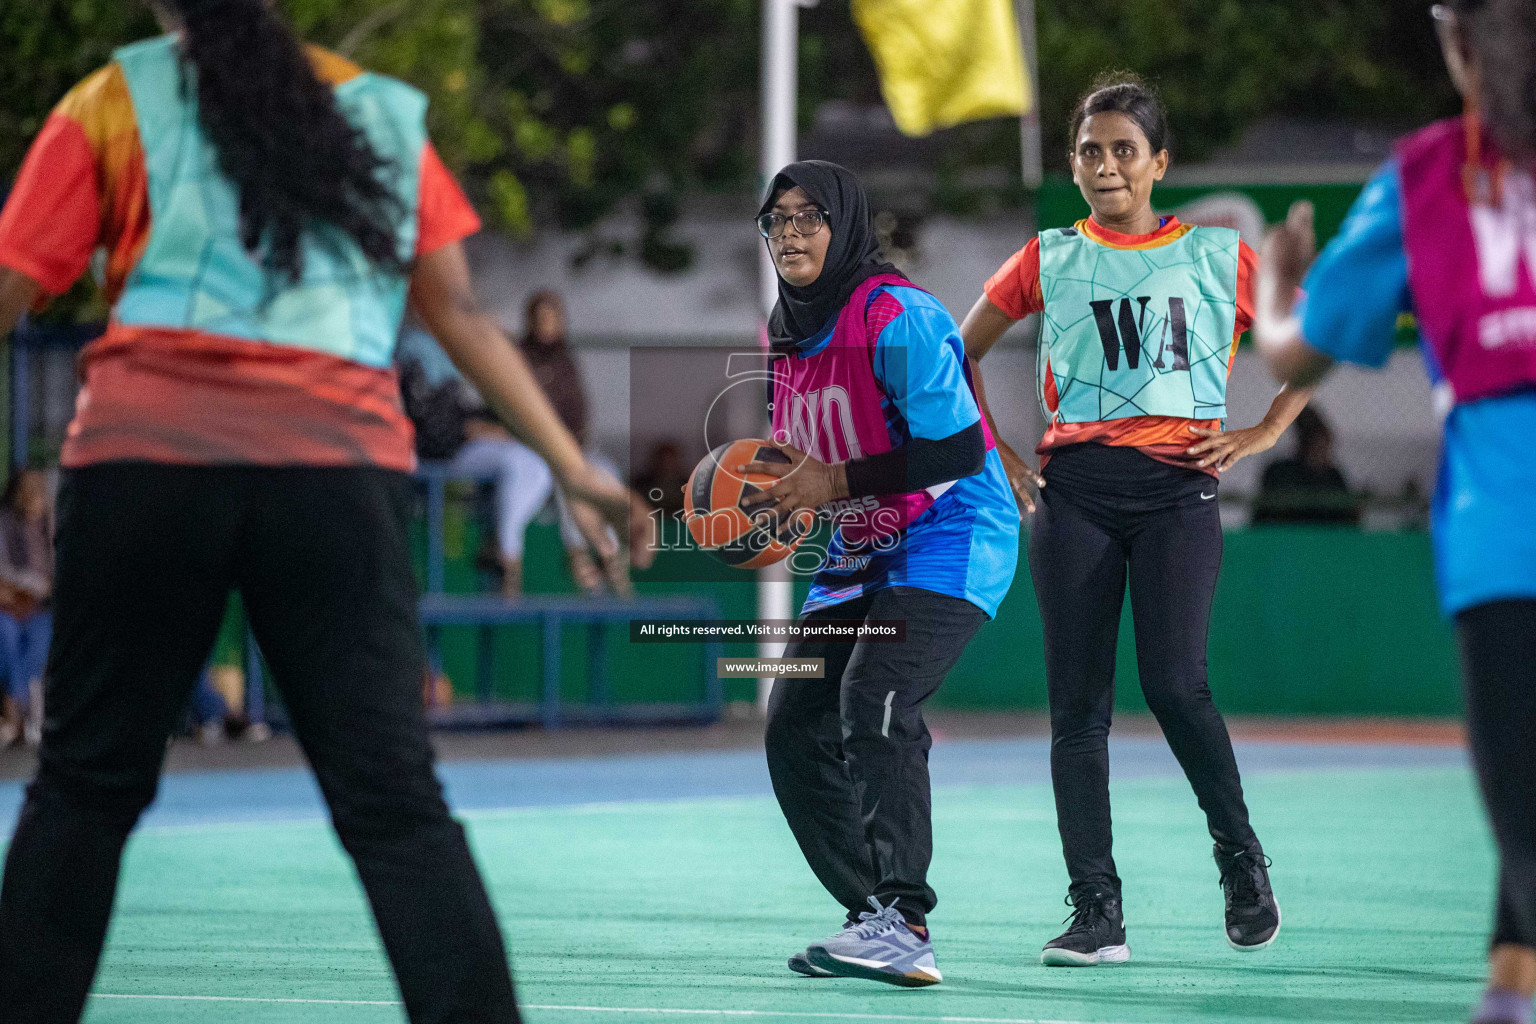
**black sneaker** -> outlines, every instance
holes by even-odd
[[[1104,963],[1122,963],[1130,960],[1130,950],[1126,942],[1120,894],[1089,886],[1069,894],[1064,901],[1075,909],[1068,919],[1070,925],[1066,932],[1047,943],[1042,952],[1041,963],[1047,966],[1092,966]]]
[[[1273,943],[1280,929],[1281,912],[1273,893],[1267,869],[1271,863],[1256,843],[1252,848],[1233,852],[1224,850],[1219,844],[1213,849],[1225,898],[1225,932],[1228,944],[1235,950],[1246,952],[1264,949]]]

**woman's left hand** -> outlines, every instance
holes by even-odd
[[[1264,451],[1272,447],[1278,439],[1278,434],[1261,424],[1250,428],[1231,431],[1214,430],[1200,427],[1190,427],[1191,432],[1205,439],[1187,449],[1186,453],[1198,467],[1212,467],[1219,473],[1225,471],[1242,458]]]
[[[800,509],[814,509],[846,494],[846,478],[842,464],[822,463],[789,444],[776,446],[790,459],[789,463],[753,461],[736,467],[738,472],[764,474],[778,478],[779,482],[766,491],[767,497],[743,508],[749,513],[772,509],[782,520]]]

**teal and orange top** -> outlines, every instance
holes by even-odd
[[[1152,233],[1131,236],[1109,230],[1086,218],[1069,229],[1052,229],[1029,241],[986,282],[985,294],[994,305],[1015,321],[1034,313],[1044,313],[1036,389],[1048,426],[1036,452],[1046,458],[1054,448],[1085,442],[1134,447],[1158,460],[1187,466],[1185,450],[1196,440],[1189,427],[1219,428],[1225,414],[1224,393],[1240,336],[1251,326],[1256,254],[1229,229],[1197,228],[1170,216]]]
[[[404,415],[389,354],[405,301],[405,278],[373,271],[353,248],[306,244],[303,279],[269,294],[260,267],[238,244],[238,200],[197,127],[194,102],[185,100],[172,36],[121,49],[114,61],[73,88],[51,114],[29,152],[0,219],[0,263],[36,280],[46,300],[68,289],[104,249],[104,288],[114,310],[106,332],[81,353],[83,385],[60,459],[66,468],[126,459],[184,464],[365,465],[406,471],[414,466],[412,427]],[[402,83],[371,74],[333,53],[309,48],[315,72],[336,90],[339,108],[399,170],[402,256],[424,255],[478,231],[480,220],[424,135],[424,98]]]

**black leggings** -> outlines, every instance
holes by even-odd
[[[776,679],[770,696],[765,744],[770,775],[779,804],[814,874],[854,920],[872,894],[887,906],[894,900],[908,922],[922,926],[937,900],[925,877],[933,854],[928,760],[931,738],[921,713],[921,703],[935,692],[987,615],[969,601],[917,588],[892,587],[813,613],[803,619],[905,620],[906,637],[903,643],[797,641],[788,646],[786,658],[825,658],[825,679]]]
[[[1458,613],[1456,621],[1465,681],[1471,751],[1500,856],[1496,920],[1491,942],[1536,948],[1536,599],[1492,602]]]
[[[405,524],[410,482],[401,474],[369,469],[209,468],[118,463],[68,472],[59,502],[54,638],[48,667],[47,718],[38,768],[9,849],[0,900],[0,1014],[8,1024],[73,1024],[81,1014],[106,935],[125,839],[156,791],[167,742],[214,642],[230,589],[237,588],[331,812],[333,824],[362,881],[411,1021],[417,1024],[507,1024],[518,1019],[502,938],[460,825],[448,813],[435,772],[420,698],[423,661]]]
[[[1049,460],[1029,540],[1029,561],[1043,626],[1052,733],[1051,764],[1060,833],[1071,884],[1120,890],[1112,850],[1107,739],[1112,719],[1115,659],[1120,616],[1129,577],[1140,681],[1147,701],[1194,790],[1214,839],[1227,849],[1256,846],[1228,732],[1207,686],[1206,638],[1223,545],[1214,478],[1199,471],[1161,464],[1134,450],[1088,444],[1061,450]]]

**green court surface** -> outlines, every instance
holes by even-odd
[[[1256,954],[1235,954],[1222,941],[1220,894],[1201,817],[1182,778],[1133,778],[1114,787],[1117,842],[1133,961],[1086,971],[1040,967],[1038,947],[1058,931],[1065,885],[1049,790],[1046,785],[945,787],[935,793],[937,910],[931,919],[944,985],[913,991],[852,980],[801,979],[784,969],[786,955],[838,927],[841,914],[809,874],[771,798],[757,796],[483,811],[465,815],[507,934],[528,1019],[543,1024],[620,1024],[643,1021],[796,1021],[1109,1022],[1452,1022],[1462,1020],[1479,987],[1493,858],[1470,775],[1455,767],[1253,773],[1246,782],[1253,814],[1270,855],[1285,922],[1276,947]],[[86,1019],[91,1024],[227,1021],[243,1024],[370,1024],[404,1018],[352,871],[323,822],[147,827],[131,842],[111,938]]]

